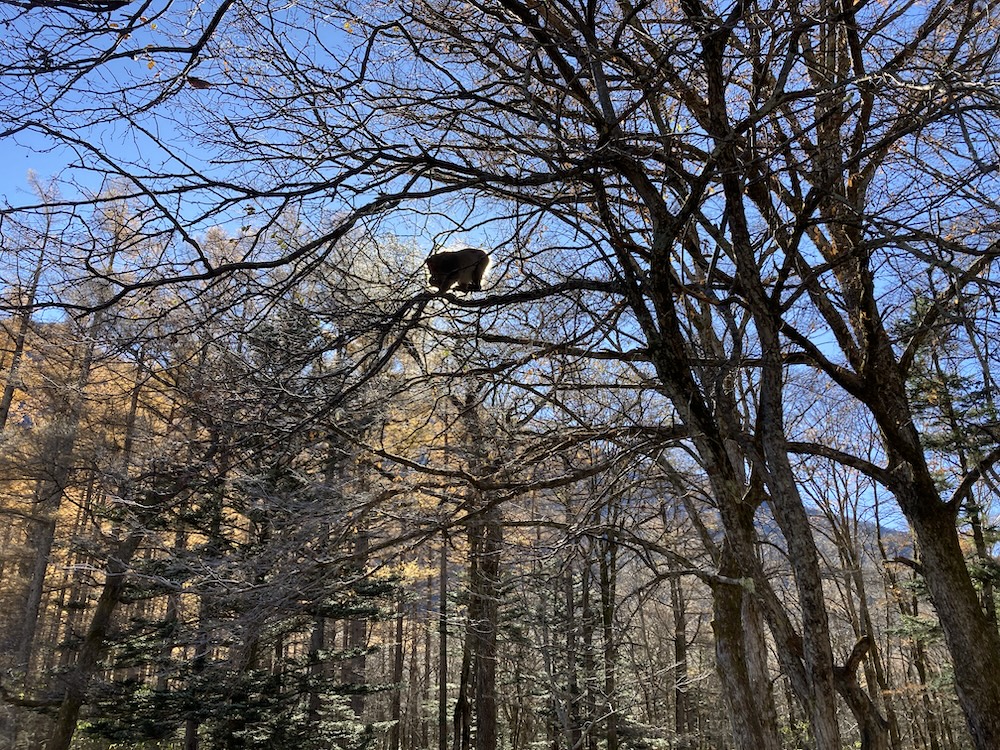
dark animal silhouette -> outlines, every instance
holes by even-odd
[[[435,253],[425,260],[429,277],[429,284],[440,292],[447,292],[453,288],[459,292],[480,291],[482,280],[490,263],[490,256],[484,251],[477,248],[465,248],[460,250]]]

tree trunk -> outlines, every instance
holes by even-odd
[[[991,566],[995,564],[985,538],[980,507],[970,491],[966,506],[969,516],[969,521],[973,534],[973,539],[978,559],[985,566]],[[987,617],[994,629],[1000,633],[1000,624],[997,613],[994,583],[994,570],[988,569],[981,581],[982,590],[981,595],[982,606]]]
[[[859,685],[856,674],[862,659],[871,646],[871,641],[867,636],[858,641],[844,666],[837,669],[835,673],[839,691],[851,710],[858,724],[861,740],[861,750],[889,750],[888,722],[882,717],[872,699]]]
[[[745,655],[751,691],[757,699],[758,710],[765,743],[761,750],[780,750],[777,710],[774,699],[771,676],[769,672],[768,646],[762,614],[754,597],[744,595],[742,604],[744,636],[746,645]]]
[[[615,634],[615,610],[617,602],[617,543],[614,539],[612,529],[606,529],[605,538],[599,545],[599,570],[601,595],[602,633],[604,649],[604,666],[605,676],[604,693],[606,704],[606,750],[618,750],[617,676],[618,656],[618,641]]]
[[[393,724],[390,734],[389,743],[389,750],[400,750],[403,727],[401,719],[402,715],[402,701],[404,662],[404,606],[402,597],[400,593],[395,621],[395,642],[393,654],[393,681],[395,688],[392,696],[390,717]]]
[[[363,718],[365,703],[366,658],[367,644],[367,620],[359,615],[355,615],[346,623],[345,646],[350,655],[345,661],[343,669],[343,681],[352,688],[350,699],[350,709],[359,720]],[[366,530],[358,529],[352,559],[353,575],[360,576],[366,568],[368,557],[368,534]]]
[[[926,665],[927,657],[922,642],[916,641],[912,646],[911,650],[913,662],[920,688],[919,699],[923,715],[923,721],[926,731],[928,746],[929,750],[941,750],[939,722],[931,702],[926,671]]]
[[[692,704],[689,699],[688,690],[687,630],[686,603],[681,581],[676,578],[670,578],[671,604],[673,620],[673,653],[674,731],[675,735],[682,738],[679,747],[686,748],[688,744],[687,736],[692,732],[691,717]]]
[[[584,685],[582,714],[588,727],[598,718],[597,695],[598,676],[594,643],[595,629],[595,617],[592,604],[593,592],[591,555],[593,546],[584,553],[581,575],[581,601],[580,624],[582,628],[582,654],[583,658],[582,673]],[[595,732],[589,731],[586,736],[586,750],[596,750],[600,745],[600,739]],[[574,729],[580,733],[583,729],[580,720],[581,711],[574,711]],[[572,617],[568,623],[569,627],[574,626]],[[569,746],[574,748],[578,746],[574,743]]]
[[[566,671],[566,713],[568,718],[567,735],[567,747],[572,748],[582,748],[584,722],[580,714],[581,708],[579,674],[577,659],[579,652],[578,637],[578,617],[576,611],[576,602],[574,580],[573,559],[571,555],[566,562],[563,577],[563,592],[565,616],[564,625],[565,631]],[[587,564],[585,560],[583,578],[581,582],[581,593],[586,602],[589,597],[588,587],[589,581],[586,572]],[[585,719],[589,722],[593,717],[588,715]],[[591,674],[585,671],[585,680]]]
[[[463,657],[463,683],[468,675],[469,681],[464,697],[472,704],[463,707],[462,715],[456,708],[456,717],[464,715],[461,738],[463,745],[462,750],[466,750],[470,728],[468,721],[473,713],[475,717],[475,750],[496,750],[498,743],[498,711],[496,698],[497,640],[500,587],[500,567],[502,547],[502,522],[499,503],[480,496],[477,490],[470,489],[469,507],[473,509],[468,520],[470,559],[470,598],[466,637],[468,657],[471,661],[467,675]],[[461,420],[467,431],[471,467],[478,475],[486,475],[495,471],[490,458],[489,447],[490,441],[483,426],[478,393],[470,392],[463,403],[459,402]]]
[[[807,705],[812,731],[818,750],[841,750],[831,638],[819,558],[809,519],[789,460],[784,423],[784,364],[780,335],[780,313],[765,291],[745,210],[745,191],[726,110],[721,43],[705,41],[704,46],[709,73],[707,79],[714,135],[722,150],[720,161],[723,171],[723,190],[739,284],[747,300],[760,342],[762,360],[756,419],[756,430],[762,456],[749,455],[755,465],[752,470],[768,488],[770,505],[775,519],[785,539],[796,588],[801,620],[802,655],[809,693]]]
[[[65,691],[46,750],[68,750],[74,734],[80,710],[85,700],[88,683],[96,672],[110,625],[126,583],[128,567],[143,538],[140,532],[129,536],[118,546],[108,563],[105,582],[73,670],[64,677]]]
[[[498,721],[496,697],[497,621],[499,592],[500,558],[502,538],[498,508],[492,506],[478,515],[469,530],[470,555],[470,597],[459,699],[455,710],[456,746],[462,750],[469,750],[472,746],[472,723],[475,722],[475,750],[495,750],[498,742]]]
[[[44,586],[56,529],[55,517],[36,520],[31,536],[34,557],[21,626],[21,631],[14,660],[15,668],[23,671],[25,680],[29,679],[31,668],[31,660],[44,591]],[[52,507],[42,504],[42,508],[52,511]]]
[[[502,534],[498,507],[494,503],[483,516],[481,556],[478,568],[479,580],[474,596],[480,597],[479,618],[475,633],[475,676],[475,704],[476,726],[475,750],[496,750],[498,743],[498,710],[496,696],[498,610],[500,591],[500,564],[502,544]]]
[[[433,620],[433,577],[429,571],[426,578],[426,606],[422,617],[423,625],[422,629],[423,639],[423,664],[422,687],[418,705],[429,708],[431,704],[432,666],[432,639],[431,635],[433,631],[431,624]],[[414,747],[418,747],[424,750],[430,750],[430,729],[429,710],[422,708],[419,712],[420,731],[419,742],[414,741]],[[428,572],[433,558],[432,550],[428,544],[427,552],[428,558]]]
[[[447,750],[448,746],[448,625],[447,621],[448,611],[447,599],[448,595],[448,534],[445,528],[442,533],[439,567],[439,580],[438,659],[438,750]]]
[[[994,750],[1000,747],[1000,665],[1000,638],[985,612],[972,582],[960,544],[956,524],[956,509],[941,502],[925,464],[914,467],[889,453],[895,480],[893,490],[913,528],[920,552],[922,573],[940,622],[954,668],[956,689],[975,747],[979,750]]]
[[[860,620],[860,634],[870,639],[870,649],[864,664],[867,685],[873,701],[878,706],[877,696],[881,694],[883,707],[889,735],[889,746],[894,750],[900,750],[902,741],[900,735],[899,726],[892,700],[889,696],[891,685],[880,651],[877,645],[874,625],[871,617],[861,561],[857,557],[856,552],[851,549],[850,554],[855,556],[850,565],[851,570],[850,575],[858,600],[858,608]]]
[[[8,369],[8,375],[0,402],[0,432],[6,428],[15,393],[20,383],[20,368],[30,327],[40,279],[44,265],[45,251],[44,246],[41,251],[24,299],[19,302],[20,311],[17,316],[18,324],[14,339],[14,344],[11,363]]]
[[[788,546],[788,557],[795,578],[801,621],[804,665],[808,681],[810,724],[818,750],[841,750],[840,732],[837,716],[837,692],[831,639],[818,553],[812,535],[809,519],[797,489],[784,447],[783,429],[763,428],[768,463],[772,502],[775,517]]]
[[[734,744],[738,750],[758,750],[775,746],[766,739],[747,667],[742,619],[744,590],[737,585],[717,584],[713,588],[713,614],[712,629],[715,636],[716,667],[729,711]]]
[[[467,629],[466,636],[464,642],[458,694],[454,709],[452,750],[471,750],[472,704],[469,694],[472,689],[473,641]],[[472,614],[470,610],[470,619]]]
[[[326,646],[326,618],[321,615],[315,618],[310,635],[308,671],[310,678],[307,707],[306,721],[313,727],[318,728],[321,720],[322,698],[321,684],[325,675],[325,667],[322,653]]]

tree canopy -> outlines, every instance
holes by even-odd
[[[229,748],[271,740],[301,711],[322,741],[371,742],[378,719],[394,726],[391,743],[430,746],[430,733],[403,736],[404,706],[431,699],[402,696],[407,672],[431,680],[432,633],[438,648],[438,748],[488,750],[546,740],[571,748],[659,741],[773,750],[796,743],[836,750],[855,738],[863,748],[1000,747],[1000,641],[993,584],[996,466],[995,359],[998,251],[998,19],[991,3],[428,0],[320,3],[3,1],[0,83],[5,142],[52,150],[67,163],[57,180],[0,210],[8,385],[0,410],[8,434],[18,413],[28,430],[6,441],[10,512],[22,520],[19,584],[9,594],[25,614],[10,649],[23,708],[59,707],[48,749],[66,748],[80,719],[110,711],[99,675],[115,654],[115,613],[185,624],[187,641],[164,636],[115,668],[171,705],[219,666],[240,677],[218,702],[227,719],[174,711],[170,736]],[[482,291],[429,291],[422,263],[431,251],[469,246],[489,251],[493,266]],[[86,628],[45,610],[72,553],[96,562]],[[728,721],[726,740],[688,693],[696,638],[710,638],[714,691]],[[648,664],[670,663],[674,716],[626,710]],[[53,679],[32,664],[39,626],[83,633]],[[380,683],[397,696],[379,706],[368,645],[376,629],[397,645]],[[501,701],[498,680],[540,679],[548,709]],[[62,518],[71,504],[92,521],[96,548],[73,552],[82,528]],[[108,387],[132,406],[106,415],[90,405]],[[939,707],[927,673],[931,643],[947,687]],[[266,672],[278,681],[255,703],[244,686]],[[30,384],[39,357],[60,374]],[[871,578],[878,580],[885,614],[872,615]],[[457,693],[449,693],[449,636],[456,656]],[[464,595],[449,599],[460,552]],[[334,657],[332,622],[343,622],[342,656]],[[413,624],[426,618],[421,669]],[[545,651],[540,664],[517,649],[528,642]],[[449,606],[460,606],[465,624],[448,629]],[[920,700],[897,699],[901,684],[916,685]],[[254,596],[218,595],[237,580]],[[337,703],[334,683],[362,688]],[[921,738],[900,716],[919,710]],[[108,498],[91,507],[87,478]],[[130,611],[141,584],[147,612]],[[692,641],[689,613],[705,618]],[[142,571],[176,561],[169,575]],[[947,714],[952,694],[964,725]],[[671,658],[650,656],[670,640]],[[640,632],[645,655],[629,654]]]

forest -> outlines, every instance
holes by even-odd
[[[959,0],[0,0],[0,444],[0,750],[997,750],[1000,746],[1000,387],[1000,17],[996,2]],[[437,254],[462,250],[486,276],[447,280]]]

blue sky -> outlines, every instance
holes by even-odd
[[[33,196],[28,179],[29,171],[34,171],[44,184],[65,169],[73,156],[64,149],[55,148],[35,134],[22,133],[16,136],[0,139],[0,164],[4,165],[0,173],[0,203],[15,205],[32,201]]]

